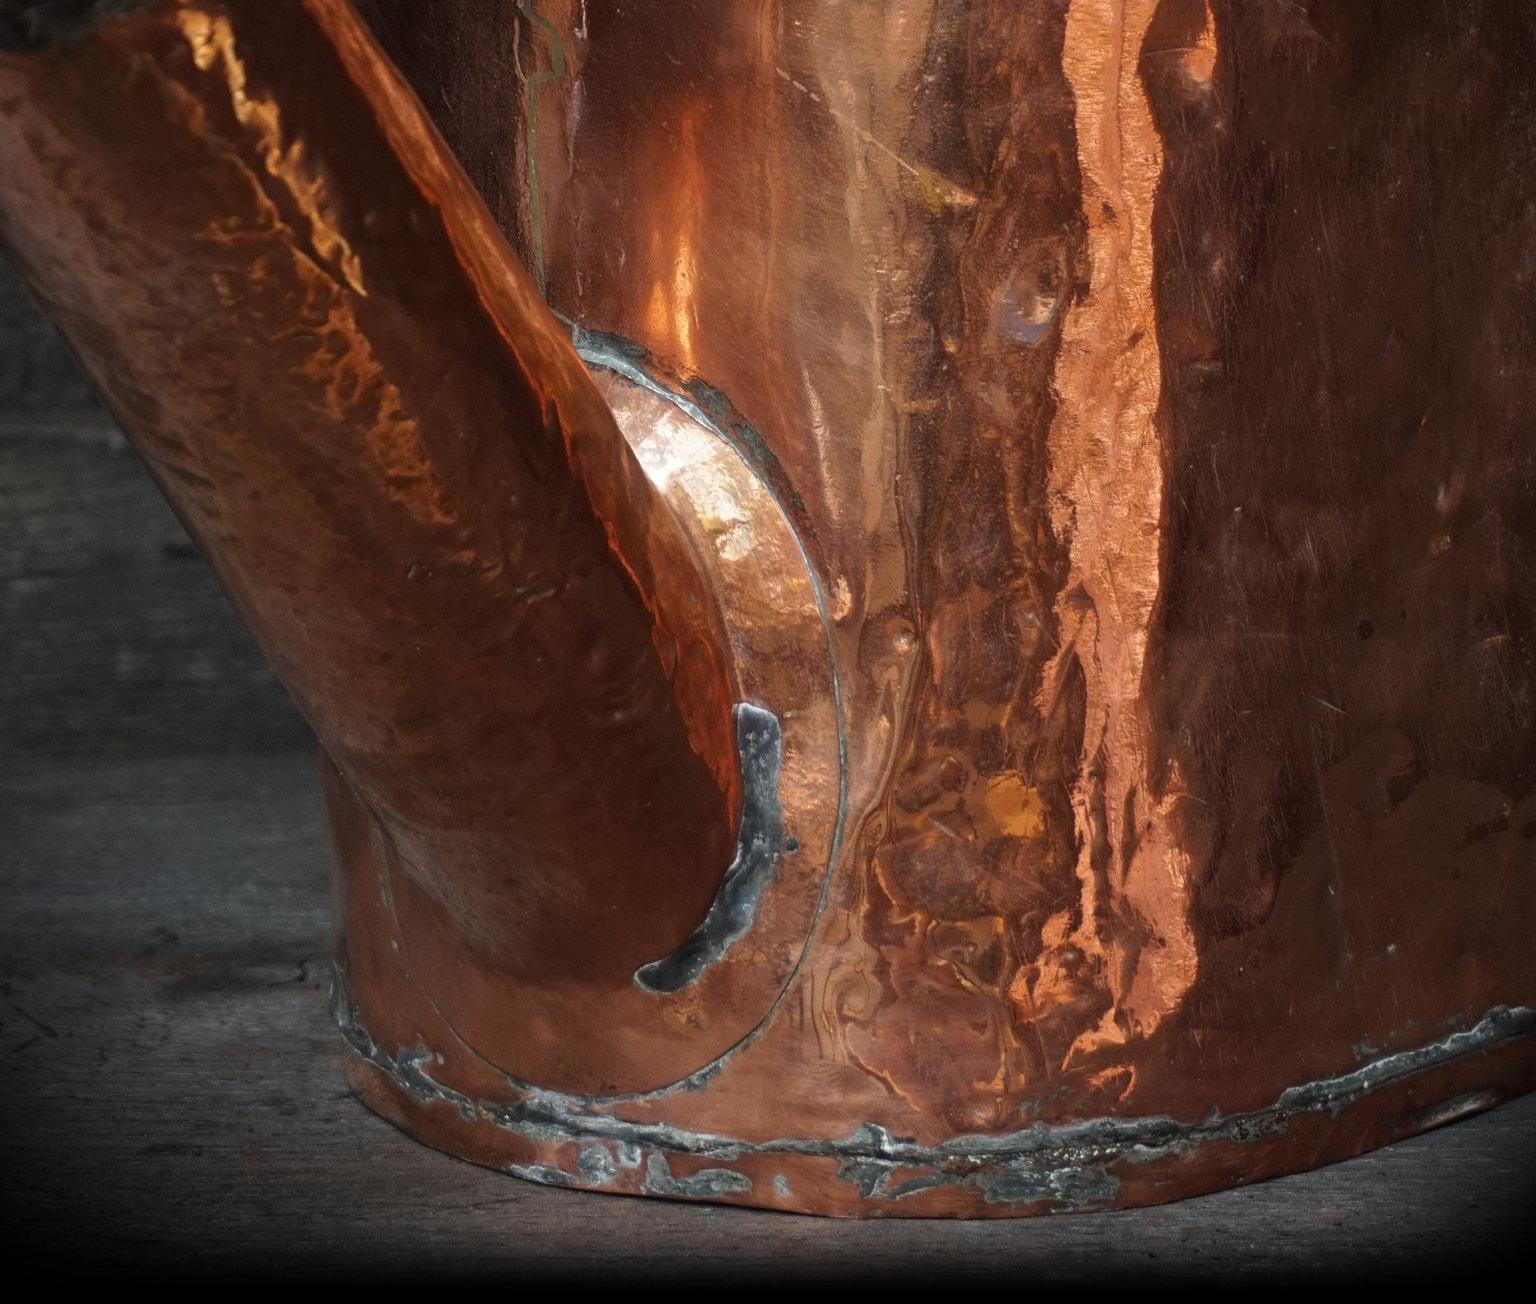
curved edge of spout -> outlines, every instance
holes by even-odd
[[[489,974],[559,983],[630,983],[637,967],[673,950],[707,914],[732,854],[740,783],[731,712],[740,695],[719,608],[679,527],[626,443],[596,385],[413,96],[345,2],[312,0],[290,6],[157,0],[137,5],[97,5],[62,45],[0,53],[0,234],[47,312],[68,338],[413,884],[431,901],[456,944]]]

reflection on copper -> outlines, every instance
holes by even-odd
[[[1525,316],[1534,189],[1523,157],[1536,22],[1514,6],[1238,4],[1228,0],[1061,0],[1025,6],[582,0],[303,0],[284,23],[258,3],[160,0],[0,56],[0,232],[198,536],[325,744],[342,918],[336,1005],[362,1098],[431,1144],[539,1181],[830,1213],[991,1216],[1146,1204],[1341,1158],[1489,1105],[1536,1083],[1536,625],[1536,455],[1522,435],[1536,380]],[[737,912],[682,982],[638,981],[722,913]],[[772,765],[739,743],[743,706],[773,734]]]
[[[669,178],[668,203],[654,202],[646,207],[656,218],[649,234],[653,264],[662,269],[651,289],[646,306],[646,320],[652,334],[669,334],[676,342],[677,362],[684,375],[696,375],[696,358],[693,343],[696,320],[694,287],[697,276],[696,232],[703,216],[697,164],[695,138],[697,111],[691,106],[682,113],[676,129],[675,143],[682,162],[678,175]]]

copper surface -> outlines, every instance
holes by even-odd
[[[0,232],[196,534],[322,739],[340,869],[337,1009],[363,1099],[433,1144],[541,1181],[836,1213],[1000,1215],[1149,1203],[1345,1157],[1536,1086],[1536,492],[1535,171],[1536,18],[1522,6],[1189,0],[474,2],[153,2],[73,28],[37,23],[0,62]],[[717,916],[762,827],[773,870],[696,976],[669,992],[635,980]],[[737,752],[742,703],[776,723],[774,767]]]

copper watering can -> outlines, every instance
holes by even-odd
[[[1526,5],[1185,0],[772,0],[44,2],[0,5],[0,232],[200,544],[321,739],[338,862],[336,1007],[362,1099],[431,1145],[546,1183],[829,1213],[1001,1215],[1146,1204],[1341,1158],[1490,1105],[1536,1080],[1536,171],[1536,17]]]

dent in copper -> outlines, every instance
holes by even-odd
[[[434,1144],[542,1181],[829,1212],[1000,1214],[1146,1203],[1343,1157],[1528,1089],[1536,1075],[1533,684],[1532,220],[1532,19],[1518,7],[1130,0],[685,3],[360,4],[308,0],[280,21],[266,5],[151,3],[57,48],[0,58],[3,233],[220,569],[323,739],[342,876],[339,1011],[364,1099]],[[783,844],[745,931],[678,992],[648,992],[634,971],[681,945],[719,898],[747,796],[730,723],[744,701],[781,724]]]

